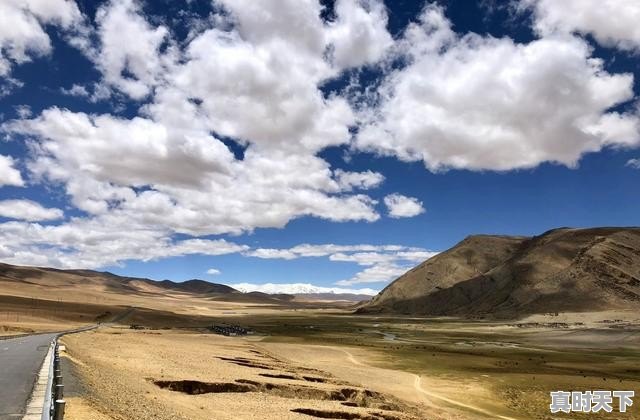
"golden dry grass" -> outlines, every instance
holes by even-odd
[[[327,400],[305,388],[330,389],[337,386],[368,390],[396,408],[391,415],[418,418],[480,419],[493,418],[514,419],[549,418],[549,390],[639,389],[640,325],[632,313],[580,314],[588,323],[559,326],[549,323],[556,317],[538,318],[523,326],[447,319],[431,319],[356,317],[338,311],[300,310],[266,314],[260,309],[245,308],[241,313],[225,316],[227,321],[256,328],[258,335],[248,337],[225,337],[206,333],[202,330],[133,330],[113,328],[64,338],[81,377],[87,382],[89,402],[118,419],[157,418],[263,418],[313,418],[290,410],[303,408],[325,413],[354,413],[363,417],[380,408],[347,407],[340,401]],[[171,381],[192,380],[215,385],[252,381],[262,384],[260,388],[246,393],[214,392],[195,396],[161,388],[153,384],[157,380]],[[265,391],[264,384],[303,384],[303,389],[281,391],[287,396]],[[302,378],[306,371],[317,377],[328,379],[326,383],[307,383]],[[624,418],[640,418],[640,407],[635,406]],[[610,318],[627,318],[618,322],[601,322]],[[573,322],[579,314],[563,318]],[[599,418],[616,418],[617,412]]]
[[[356,385],[330,374],[324,369],[309,368],[304,364],[291,362],[261,348],[256,340],[231,338],[218,335],[168,331],[139,331],[112,328],[64,337],[68,355],[90,392],[78,406],[92,405],[113,418],[140,419],[309,419],[309,416],[295,411],[302,410],[352,414],[354,419],[419,419],[417,408],[390,395],[374,392],[369,387]],[[199,389],[214,389],[195,395],[169,389],[182,386],[185,380],[198,384]],[[257,391],[237,392],[247,386]],[[70,413],[82,412],[74,408],[70,400]],[[71,414],[66,418],[81,419],[80,415]]]

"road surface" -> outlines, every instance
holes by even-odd
[[[31,395],[35,382],[51,342],[57,334],[53,333],[28,336],[10,339],[0,340],[0,420],[10,420],[20,419],[24,413],[28,400]]]
[[[99,325],[90,325],[81,328],[59,332],[40,334],[7,339],[0,339],[0,420],[13,420],[22,418],[25,412],[28,401],[31,395],[37,378],[49,348],[51,341],[57,336],[96,329]],[[132,314],[136,308],[132,306],[114,318],[108,325],[121,321]]]

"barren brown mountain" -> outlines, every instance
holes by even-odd
[[[197,280],[191,280],[180,283],[167,280],[158,281],[142,278],[121,277],[110,273],[87,270],[63,270],[39,267],[24,267],[0,263],[0,336],[3,329],[22,328],[27,332],[34,330],[52,330],[110,320],[134,307],[135,314],[128,317],[127,322],[157,323],[161,318],[165,324],[184,323],[194,321],[194,315],[201,322],[205,322],[205,317],[217,312],[230,310],[229,303],[237,302],[244,305],[291,306],[292,295],[269,295],[250,293],[242,293],[228,286]]]
[[[580,229],[560,228],[530,238],[480,235],[467,238],[449,250],[426,261],[397,279],[370,301],[359,309],[360,313],[382,312],[421,315],[444,315],[516,317],[534,313],[640,308],[640,228],[602,228]]]
[[[157,281],[144,278],[137,278],[117,276],[108,272],[101,272],[89,270],[63,270],[51,268],[18,266],[0,263],[0,283],[8,287],[10,283],[44,287],[73,288],[90,290],[96,288],[106,292],[131,293],[144,293],[149,294],[171,292],[180,292],[192,294],[218,294],[241,293],[228,286],[195,279],[182,282],[174,282],[169,280]],[[37,297],[43,298],[47,296],[46,292]]]

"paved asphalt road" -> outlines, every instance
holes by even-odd
[[[35,381],[48,350],[50,342],[54,339],[56,334],[42,334],[10,339],[0,340],[0,420],[19,419],[24,414],[25,408],[34,386]]]

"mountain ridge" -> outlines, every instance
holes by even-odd
[[[9,281],[31,283],[46,286],[97,285],[107,290],[123,292],[141,292],[145,293],[164,292],[177,292],[197,295],[224,294],[241,294],[241,292],[229,286],[198,279],[192,279],[181,282],[124,276],[120,276],[112,273],[81,269],[75,269],[67,270],[55,268],[22,266],[0,263],[0,281]]]
[[[370,296],[345,293],[319,293],[313,288],[298,293],[266,292],[247,290],[240,290],[231,286],[198,279],[192,279],[181,282],[124,276],[120,276],[110,272],[81,269],[64,269],[44,267],[12,265],[0,262],[0,286],[2,281],[9,281],[29,283],[43,287],[50,286],[87,286],[92,285],[100,288],[105,291],[129,293],[159,294],[168,292],[173,293],[184,293],[217,299],[235,300],[245,302],[253,301],[266,303],[291,302],[299,298],[305,301],[346,301],[355,302],[366,300]]]
[[[583,229],[557,228],[533,237],[513,237],[498,235],[471,235],[450,249],[418,265],[391,283],[370,301],[360,307],[357,313],[395,313],[413,315],[489,316],[516,317],[533,313],[539,313],[640,307],[640,227],[604,227]]]

